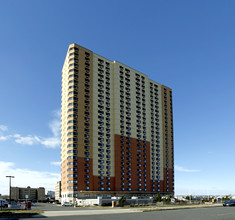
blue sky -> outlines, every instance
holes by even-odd
[[[173,89],[175,150],[175,182],[176,194],[235,194],[234,158],[235,152],[234,142],[235,122],[234,86],[235,80],[235,46],[234,42],[235,30],[235,1],[231,0],[167,0],[152,0],[144,1],[136,0],[102,1],[60,0],[23,0],[19,1],[4,0],[0,2],[0,107],[0,193],[8,193],[8,182],[5,175],[15,175],[12,186],[26,186],[30,185],[34,187],[45,186],[47,190],[53,190],[55,182],[60,179],[60,132],[60,119],[61,71],[69,43],[77,43],[111,60],[117,60],[146,74],[152,79]]]

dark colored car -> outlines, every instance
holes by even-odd
[[[224,206],[235,206],[235,200],[228,200],[224,202],[223,205]]]

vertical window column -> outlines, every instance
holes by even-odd
[[[100,59],[98,59],[98,126],[98,158],[99,156],[98,165],[98,172],[99,176],[98,189],[99,191],[103,191],[105,190],[104,185],[105,184],[104,182],[105,176],[104,178],[105,170],[105,138],[104,134],[105,130],[105,117],[104,113],[105,109],[105,94],[104,90],[105,84],[104,85],[105,80],[104,73],[104,61]]]
[[[85,124],[84,133],[84,167],[85,179],[84,177],[85,190],[89,190],[90,189],[89,185],[90,183],[89,178],[90,180],[90,162],[89,164],[90,158],[90,54],[87,52],[85,52],[85,77],[84,81],[85,81],[84,101],[84,120]]]

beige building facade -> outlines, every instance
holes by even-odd
[[[57,181],[55,185],[55,200],[61,202],[61,181]]]
[[[27,198],[28,201],[44,201],[46,199],[45,194],[45,188],[43,187],[36,188],[32,188],[28,186],[27,188],[15,187],[11,187],[11,198],[16,201],[23,200],[24,202]]]
[[[117,61],[111,61],[90,51],[76,44],[70,44],[62,71],[62,76],[61,155],[61,191],[62,201],[74,202],[74,198],[94,196],[100,194],[116,195],[121,194],[139,195],[160,193],[165,195],[174,193],[174,155],[173,132],[172,90],[167,87],[153,81],[146,75]]]

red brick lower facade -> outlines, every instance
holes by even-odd
[[[151,190],[150,167],[150,143],[141,141],[141,142],[134,138],[129,139],[126,137],[123,138],[119,135],[115,135],[115,143],[114,141],[115,149],[115,190],[118,191],[149,191]]]
[[[71,193],[77,191],[77,192],[81,191],[89,193],[89,191],[107,192],[108,188],[110,192],[137,193],[161,193],[174,194],[174,187],[173,183],[174,179],[173,169],[169,168],[164,168],[164,179],[159,182],[151,180],[150,147],[150,142],[146,141],[138,141],[137,139],[125,137],[119,135],[115,135],[114,143],[115,157],[114,161],[115,169],[115,177],[99,176],[93,176],[93,159],[91,158],[79,157],[65,160],[62,164],[62,192],[71,191]],[[71,161],[74,165],[68,165]],[[72,168],[75,170],[68,170]],[[104,188],[101,190],[101,186]],[[75,182],[70,182],[72,180]],[[74,176],[67,176],[72,175]]]
[[[89,157],[89,161],[87,161],[82,157],[78,157],[78,159],[69,160],[65,160],[62,164],[62,170],[65,170],[62,174],[62,186],[63,184],[62,192],[69,191],[73,192],[74,191],[85,191],[83,190],[90,191],[99,191],[100,182],[102,182],[104,189],[108,186],[112,189],[116,188],[115,187],[115,178],[111,176],[109,180],[107,177],[103,177],[105,178],[101,180],[99,176],[93,176],[92,167],[93,159]],[[77,165],[70,166],[66,165],[70,162],[77,163]],[[68,167],[69,168],[77,169],[77,171],[67,171]],[[75,183],[76,182],[70,183],[68,183],[69,180],[78,181]],[[72,177],[68,177],[69,173],[75,175]],[[67,187],[78,187],[76,188],[69,188]]]

